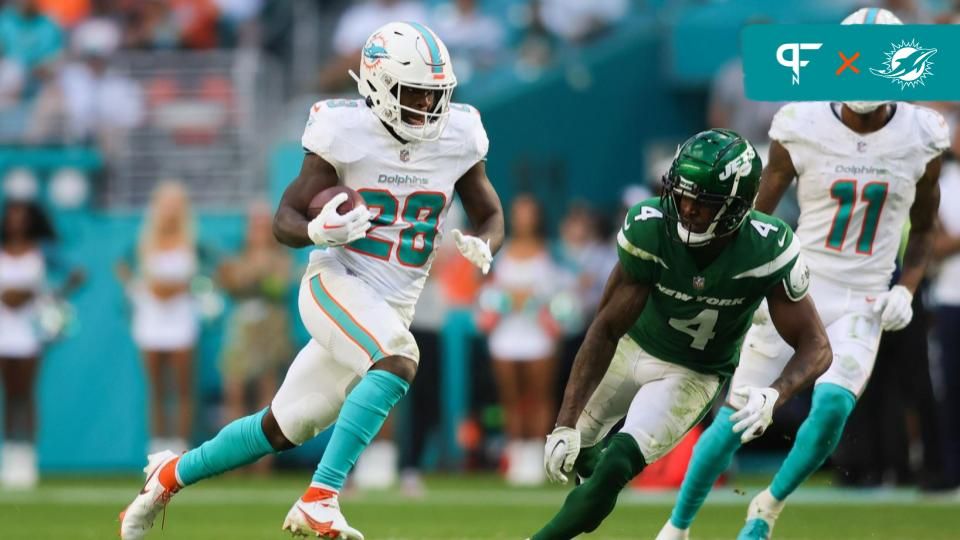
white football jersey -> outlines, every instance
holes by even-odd
[[[902,236],[915,196],[917,183],[924,173],[927,164],[949,146],[948,128],[942,115],[930,109],[901,102],[896,103],[895,113],[886,126],[873,133],[859,134],[848,128],[839,118],[839,105],[826,102],[799,102],[786,105],[776,114],[769,132],[770,137],[783,145],[789,153],[798,175],[799,224],[796,231],[811,272],[859,290],[881,291],[889,288]]]
[[[350,271],[368,283],[392,305],[412,309],[424,284],[441,238],[442,225],[453,198],[455,183],[464,173],[486,157],[489,143],[477,110],[467,105],[452,104],[449,121],[440,139],[435,141],[402,143],[393,136],[362,100],[337,99],[318,102],[312,106],[302,140],[304,149],[321,157],[335,168],[341,184],[360,192],[374,217],[373,224],[366,237],[347,246],[313,251],[311,258],[333,255]]]

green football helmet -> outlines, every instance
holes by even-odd
[[[762,163],[753,145],[735,132],[724,129],[712,129],[698,133],[690,138],[679,147],[669,170],[663,177],[663,190],[661,205],[668,220],[676,222],[676,238],[687,245],[696,246],[707,244],[714,239],[732,234],[742,225],[754,203],[759,187]],[[684,198],[690,198],[707,208],[715,209],[716,213],[706,230],[702,232],[694,232],[684,225],[680,215],[680,201]]]

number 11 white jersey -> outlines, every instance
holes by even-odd
[[[895,112],[886,126],[874,133],[860,134],[848,128],[839,118],[839,105],[826,102],[798,102],[786,105],[776,114],[769,132],[770,137],[784,146],[789,153],[798,176],[798,195],[800,214],[797,231],[802,251],[812,273],[859,290],[882,291],[889,288],[903,231],[915,198],[916,184],[924,173],[927,163],[949,147],[948,129],[942,115],[930,109],[901,102],[895,103]]]
[[[440,140],[402,143],[393,136],[363,101],[338,99],[318,102],[312,108],[302,139],[304,149],[321,157],[336,169],[340,183],[360,192],[373,215],[372,226],[366,237],[343,247],[314,251],[310,258],[334,256],[352,273],[362,279],[393,306],[412,309],[417,301],[434,258],[434,249],[440,242],[445,218],[454,194],[455,184],[468,170],[486,157],[489,143],[477,110],[467,105],[451,104],[450,118]]]

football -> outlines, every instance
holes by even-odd
[[[360,193],[346,186],[338,185],[326,189],[316,194],[311,200],[308,206],[307,213],[307,217],[311,219],[315,218],[322,210],[325,205],[333,198],[340,193],[347,193],[349,198],[338,206],[337,211],[340,215],[348,212],[358,205],[364,204],[364,201]]]

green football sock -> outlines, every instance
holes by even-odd
[[[783,502],[801,483],[820,467],[836,448],[846,422],[856,403],[856,398],[850,391],[836,384],[824,383],[815,386],[812,405],[810,413],[799,429],[794,444],[781,467],[774,477],[770,490],[775,498]]]
[[[631,435],[619,433],[613,436],[610,443],[602,454],[592,476],[568,495],[562,507],[556,516],[536,534],[532,536],[532,540],[568,540],[582,533],[594,531],[614,508],[619,494],[623,487],[645,467],[645,461],[635,440]]]
[[[598,442],[596,445],[586,448],[582,448],[576,460],[574,467],[574,472],[582,478],[586,479],[592,476],[602,453],[602,444]]]
[[[735,411],[727,405],[720,408],[716,417],[697,442],[670,518],[672,525],[681,529],[688,529],[717,479],[729,466],[733,456],[740,447],[740,434],[733,432],[733,422],[728,418]]]

